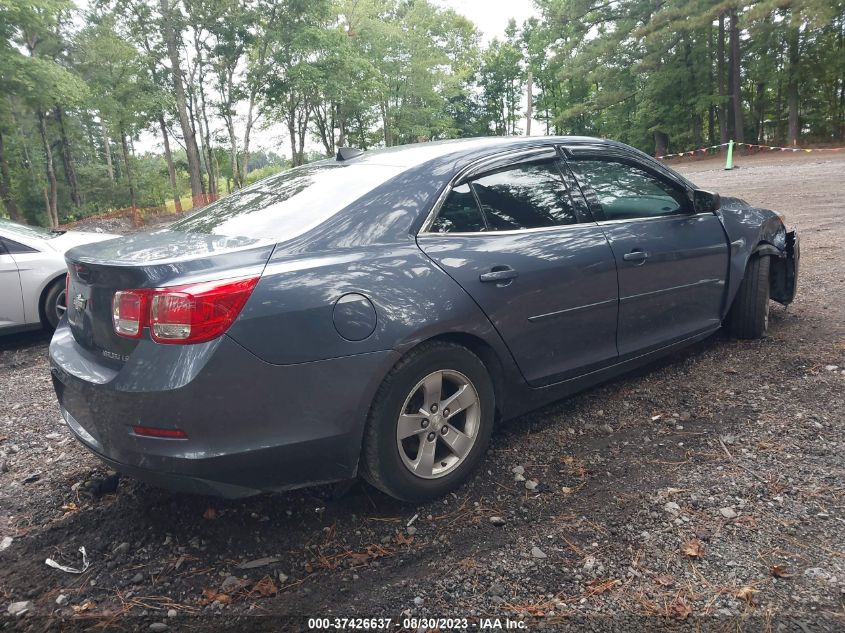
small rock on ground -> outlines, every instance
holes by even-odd
[[[32,608],[32,601],[20,601],[18,602],[14,602],[9,605],[7,610],[8,614],[14,616],[18,616],[22,615]]]

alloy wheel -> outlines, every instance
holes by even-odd
[[[454,370],[440,370],[431,373],[416,384],[406,398],[397,422],[396,436],[399,453],[403,463],[410,472],[423,479],[436,479],[444,476],[455,469],[466,459],[477,439],[481,417],[481,407],[477,390],[467,376]]]
[[[65,313],[67,309],[66,295],[66,291],[62,290],[57,297],[55,302],[54,309],[57,317],[57,321],[60,320]]]

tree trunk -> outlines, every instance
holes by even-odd
[[[798,84],[800,69],[800,34],[798,26],[798,15],[793,15],[793,23],[789,28],[788,55],[789,59],[787,93],[788,117],[788,142],[792,147],[797,145],[799,134],[799,103]]]
[[[126,134],[121,127],[120,137],[121,135],[121,143],[124,162],[125,175],[127,180],[130,194],[131,207],[134,213],[137,207],[136,195],[130,166],[128,144],[126,138]]]
[[[341,147],[346,145],[347,131],[347,114],[343,105],[340,105],[338,111],[338,128],[339,132],[337,146]]]
[[[186,107],[190,125],[197,143],[197,148],[199,164],[200,180],[203,204],[208,204],[208,200],[206,180],[206,157],[205,150],[203,146],[203,135],[201,122],[199,118],[197,101],[193,93],[192,79],[189,79],[187,90],[187,100]]]
[[[841,66],[840,76],[837,80],[839,85],[839,94],[835,120],[839,122],[834,128],[836,134],[840,139],[845,140],[845,64]],[[839,58],[842,59],[845,54],[845,16],[840,16],[840,23],[837,36],[837,49],[839,52]]]
[[[162,135],[164,148],[165,157],[167,165],[169,178],[174,202],[174,209],[176,213],[182,213],[182,206],[176,179],[176,174],[172,156],[166,124],[163,113],[159,113],[158,119]]]
[[[62,108],[57,106],[55,109],[55,116],[58,123],[60,132],[62,149],[62,158],[66,181],[70,189],[71,197],[73,204],[77,207],[81,206],[82,202],[77,175],[75,170],[73,158],[64,123],[64,118]]]
[[[49,194],[45,193],[45,197],[47,204],[47,209],[50,223],[52,228],[57,228],[59,225],[57,206],[57,196],[58,190],[57,181],[54,168],[52,150],[48,138],[46,120],[42,111],[39,109],[37,114],[39,122],[39,128],[45,156],[45,165],[47,178],[49,186]]]
[[[730,54],[731,76],[731,98],[733,106],[733,115],[735,128],[734,133],[734,140],[740,143],[744,143],[744,123],[743,108],[741,88],[741,54],[739,36],[738,14],[736,8],[730,10]]]
[[[245,184],[247,176],[249,172],[250,144],[250,136],[252,128],[254,124],[253,113],[254,104],[256,95],[251,94],[244,134],[244,139],[242,153],[242,158],[240,162],[240,182]]]
[[[320,140],[324,147],[326,156],[330,156],[334,155],[334,151],[333,124],[330,122],[332,117],[328,114],[329,108],[333,108],[332,104],[317,104],[313,109],[313,118]]]
[[[230,154],[231,170],[233,177],[235,189],[242,188],[242,184],[240,181],[240,168],[238,158],[237,136],[235,132],[234,125],[231,115],[226,117],[226,123],[230,141]]]
[[[201,118],[200,133],[203,140],[203,144],[208,182],[208,190],[211,202],[217,199],[217,179],[215,171],[215,160],[211,143],[210,128],[207,115],[204,82],[205,84],[205,75],[201,45],[195,34],[195,46],[197,57],[198,83],[199,97],[199,113],[198,123]]]
[[[240,181],[243,185],[246,181],[246,177],[249,172],[250,138],[252,129],[258,117],[253,116],[255,106],[259,90],[258,84],[254,81],[250,84],[249,103],[245,128],[242,155],[243,157],[240,163]],[[271,32],[276,20],[278,14],[277,9],[278,3],[271,3],[272,8],[270,16],[265,27],[265,35],[259,47],[259,50],[256,67],[263,70],[266,57],[266,53],[270,42],[270,37],[266,34]]]
[[[176,35],[173,25],[173,18],[168,0],[160,0],[160,5],[162,17],[163,36],[165,40],[171,65],[172,77],[177,110],[185,144],[193,203],[196,208],[205,204],[200,167],[200,157],[195,135],[188,117],[184,85],[182,79],[178,47]]]
[[[101,125],[105,158],[106,159],[107,171],[111,182],[114,183],[115,179],[113,164],[110,146],[110,140],[105,123],[105,122],[101,120]]]
[[[291,166],[296,167],[301,165],[297,151],[296,136],[296,127],[294,119],[295,114],[293,108],[289,108],[288,119],[288,130],[290,139],[291,151]]]
[[[383,131],[385,146],[390,147],[393,140],[390,128],[389,103],[383,102],[380,104],[381,116],[382,114]]]
[[[654,131],[653,135],[655,143],[655,156],[663,156],[668,153],[668,149],[669,137],[667,133],[660,131]]]
[[[87,147],[87,156],[97,156],[98,146],[95,140],[95,125],[91,111],[86,109],[81,112],[83,125],[86,133]]]
[[[756,93],[755,106],[756,110],[755,125],[755,138],[757,143],[762,143],[764,134],[765,92],[765,82],[759,81],[756,85]]]
[[[719,14],[719,23],[717,47],[717,78],[720,100],[719,113],[720,143],[724,144],[728,142],[729,138],[728,117],[728,107],[727,88],[725,78],[725,16],[723,12]]]
[[[712,64],[713,50],[713,33],[712,24],[708,24],[707,31],[707,49],[708,71],[707,77],[708,85],[708,92],[711,96],[711,101],[708,107],[708,145],[711,146],[715,145],[715,135],[716,113],[715,103],[712,99],[714,92],[714,81]]]
[[[9,169],[5,151],[4,140],[1,132],[0,135],[0,196],[10,217],[13,221],[20,222],[23,220],[13,196],[11,189],[11,181]]]

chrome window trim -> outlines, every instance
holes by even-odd
[[[700,217],[707,217],[711,216],[716,217],[714,213],[707,212],[693,213],[684,212],[682,213],[675,213],[658,216],[650,216],[638,218],[625,218],[609,220],[601,220],[596,222],[599,226],[633,222],[678,219],[678,218],[689,219]]]
[[[521,156],[529,156],[538,151],[551,149],[557,153],[557,143],[549,142],[516,149],[509,149],[477,160],[460,170],[448,183],[441,192],[426,217],[416,235],[459,235],[459,233],[445,233],[433,232],[429,230],[448,196],[456,185],[463,184],[461,180],[477,169],[511,156],[517,159]],[[483,231],[479,233],[494,233],[493,231]],[[478,234],[475,232],[469,232],[464,235]],[[507,233],[519,232],[523,230],[514,230]],[[505,233],[501,230],[495,233]],[[536,229],[523,229],[525,230],[537,230]],[[553,228],[551,227],[538,227],[542,228]]]
[[[586,227],[597,228],[597,222],[577,222],[570,224],[528,228],[522,229],[495,231],[457,232],[422,232],[418,233],[418,237],[447,237],[454,236],[461,237],[509,235],[555,231],[576,229]]]

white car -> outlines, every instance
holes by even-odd
[[[42,327],[54,329],[66,309],[65,284],[67,270],[64,253],[74,246],[111,239],[119,236],[111,234],[76,231],[54,231],[20,224],[0,218],[0,334]]]

